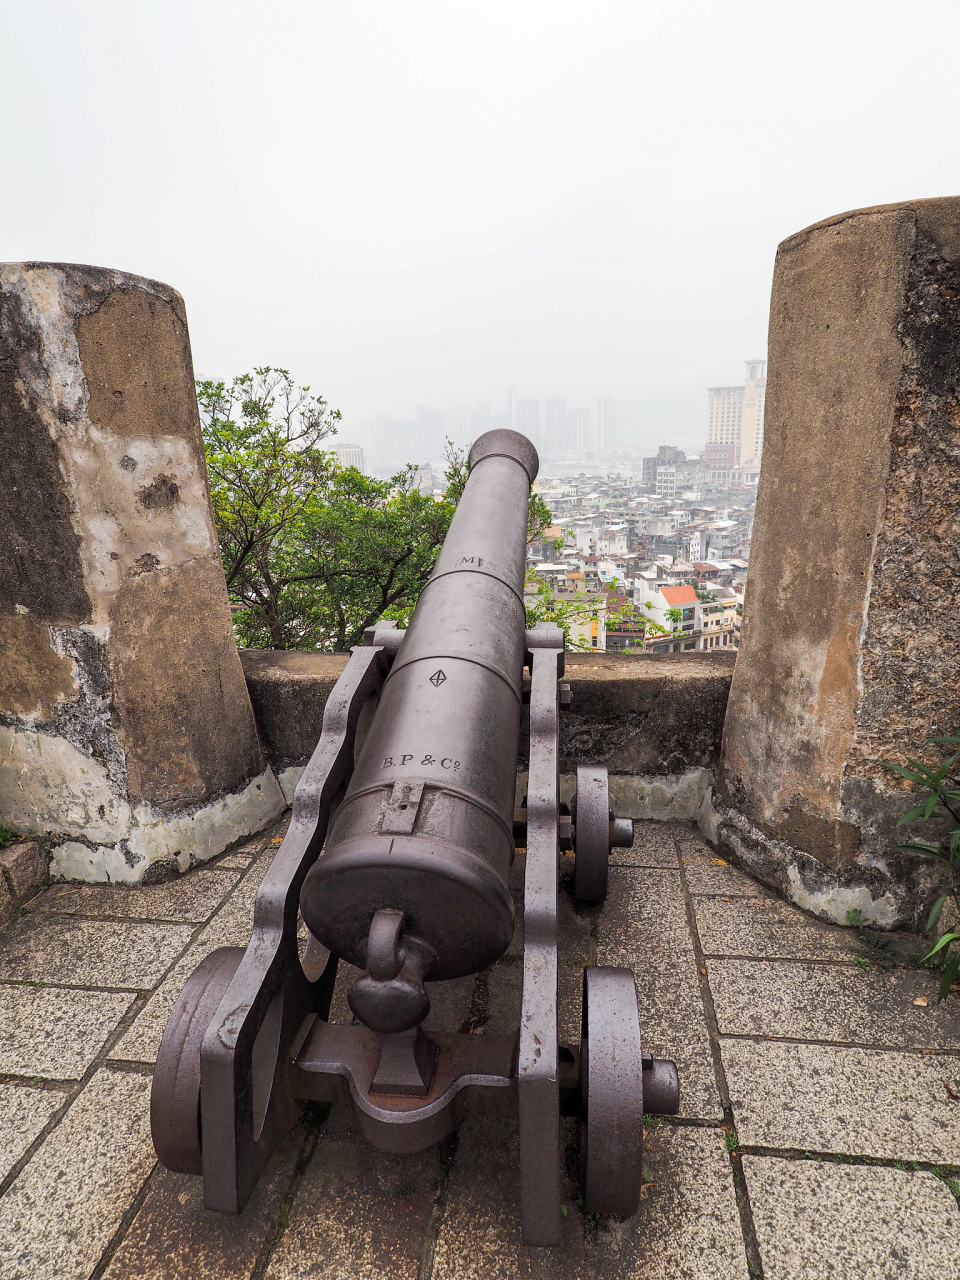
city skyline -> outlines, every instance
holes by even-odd
[[[711,447],[716,456],[719,440],[728,438],[714,430],[713,404],[718,390],[735,396],[738,416],[746,408],[750,445],[741,456],[739,427],[730,458],[713,456],[713,467],[747,466],[761,453],[766,358],[756,356],[740,362],[739,382],[722,388],[703,385],[699,390],[699,412],[691,413],[681,425],[653,412],[644,413],[636,402],[623,402],[608,394],[573,396],[555,394],[527,395],[523,383],[508,386],[499,398],[468,405],[437,406],[420,403],[407,415],[381,414],[361,422],[341,424],[341,436],[357,439],[374,465],[409,452],[411,460],[440,459],[447,438],[457,447],[466,448],[483,431],[505,426],[522,432],[531,439],[544,458],[607,460],[617,456],[638,458],[661,446],[667,440],[687,454],[708,457]]]

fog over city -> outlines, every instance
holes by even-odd
[[[487,406],[492,419],[509,412],[509,399],[566,402],[572,412],[615,402],[616,448],[647,454],[662,443],[699,451],[707,433],[707,386],[743,383],[745,360],[764,357],[770,282],[777,241],[818,219],[857,206],[952,193],[960,184],[956,93],[947,67],[960,25],[953,0],[919,0],[909,8],[875,0],[826,0],[778,6],[744,0],[727,3],[539,2],[306,4],[171,0],[161,5],[41,0],[0,13],[3,188],[0,210],[2,258],[88,262],[156,277],[186,297],[197,376],[226,378],[262,362],[286,367],[344,413],[339,437],[376,449],[372,422],[416,423],[420,405],[444,429]]]

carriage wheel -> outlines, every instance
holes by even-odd
[[[607,891],[610,845],[610,812],[607,768],[600,766],[582,766],[577,767],[577,785],[575,801],[575,852],[574,895],[577,901],[600,902],[605,899]]]
[[[202,1174],[200,1120],[200,1053],[203,1037],[244,955],[243,948],[227,947],[216,950],[206,957],[187,980],[171,1012],[162,1040],[153,1077],[150,1111],[153,1143],[161,1163],[173,1172]]]
[[[582,1113],[586,1119],[581,1131],[581,1190],[584,1212],[608,1215],[631,1216],[638,1208],[642,1174],[643,1148],[643,1074],[638,1009],[633,976],[630,970],[607,967],[589,967],[584,970],[580,1084]]]

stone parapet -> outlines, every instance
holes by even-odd
[[[910,834],[895,823],[911,803],[909,794],[883,763],[924,754],[926,737],[949,732],[960,722],[960,633],[955,625],[960,578],[956,552],[960,527],[960,196],[863,209],[826,220],[783,241],[777,253],[771,308],[765,440],[739,656],[728,706],[718,793],[708,825],[732,858],[809,910],[842,923],[854,907],[865,920],[891,928],[920,926],[940,880],[935,865],[897,850]]]
[[[262,754],[235,644],[208,489],[183,299],[169,286],[120,272],[65,264],[0,264],[0,449],[4,462],[5,508],[0,537],[0,821],[16,830],[45,837],[54,878],[135,882],[176,874],[262,826],[283,808],[283,796]]]
[[[572,707],[561,716],[560,769],[566,780],[581,762],[606,764],[612,775],[611,792],[622,813],[638,817],[695,818],[719,757],[724,712],[736,655],[723,653],[668,656],[567,653],[565,677],[573,694]],[[289,799],[317,740],[327,697],[346,664],[348,655],[246,650],[240,654],[264,749]]]

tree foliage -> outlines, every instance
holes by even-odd
[[[919,822],[929,824],[933,840],[917,839],[901,844],[899,848],[940,862],[945,883],[930,912],[926,928],[931,931],[937,926],[946,905],[953,899],[954,921],[952,927],[944,930],[923,960],[927,965],[942,970],[937,1002],[945,1000],[960,976],[960,933],[956,922],[960,912],[960,745],[960,730],[954,729],[952,734],[928,738],[927,743],[939,747],[945,758],[934,768],[907,756],[906,766],[884,761],[886,768],[903,778],[926,795],[921,803],[911,808],[899,818],[897,826]]]
[[[384,481],[343,466],[322,442],[335,433],[341,416],[307,386],[297,386],[286,370],[260,367],[230,382],[199,381],[197,385],[214,516],[239,644],[243,646],[338,651],[362,642],[363,630],[384,617],[405,625],[431,572],[467,478],[466,456],[447,441],[446,489],[441,502],[415,488],[416,468],[411,465]],[[550,521],[549,511],[538,495],[531,496],[528,536],[537,538]]]

